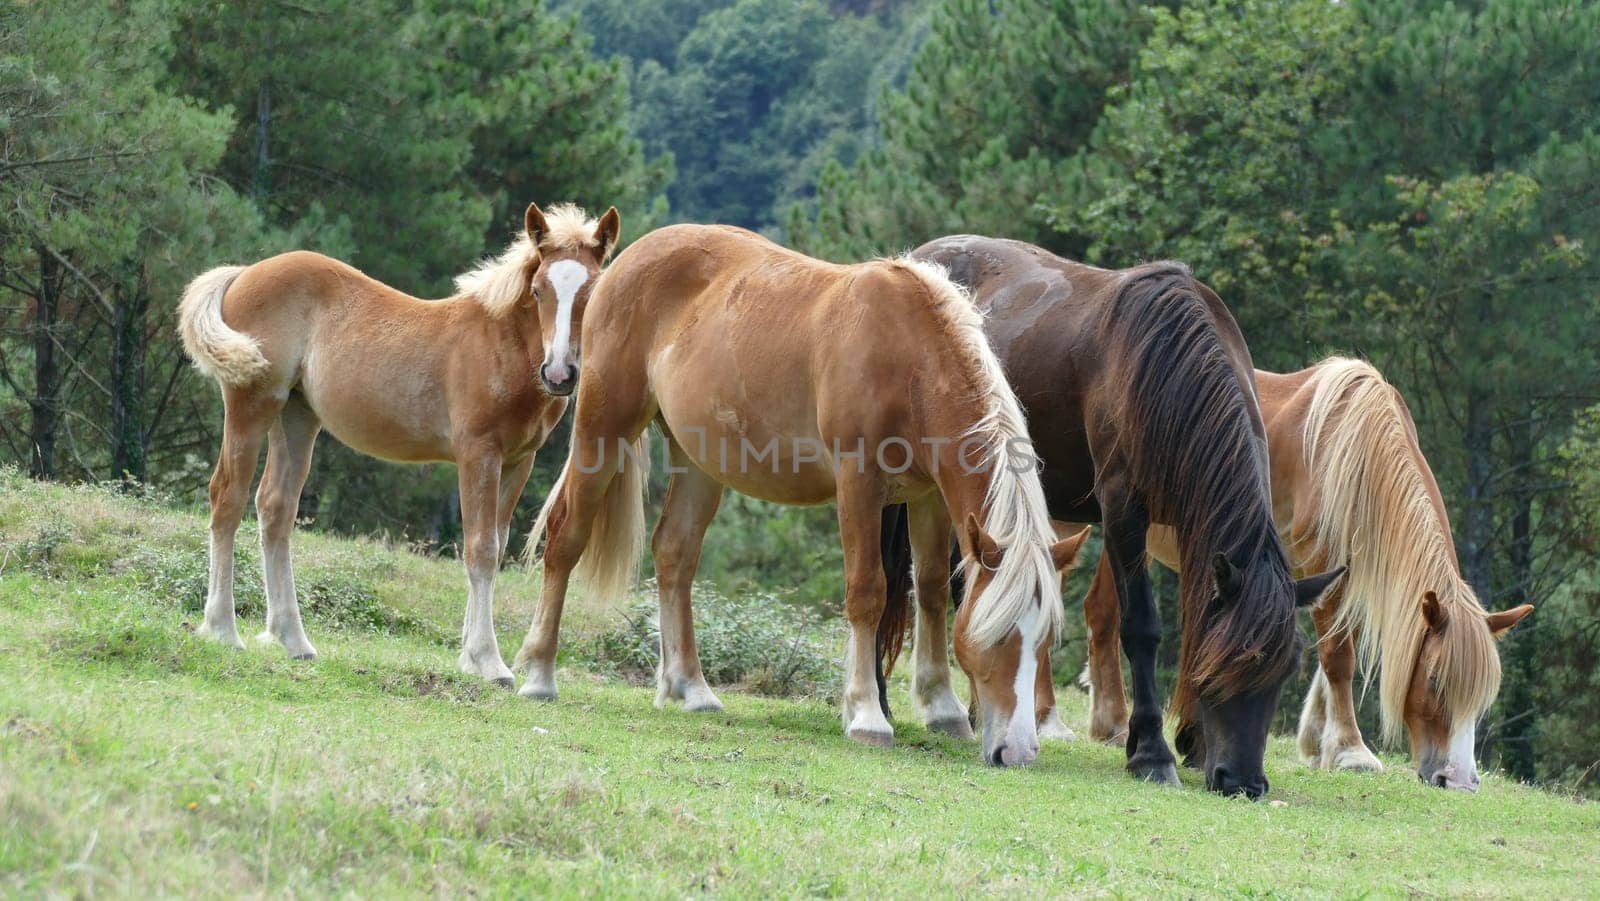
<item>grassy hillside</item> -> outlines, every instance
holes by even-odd
[[[237,652],[195,639],[184,627],[197,619],[205,569],[203,519],[92,490],[40,486],[0,473],[0,894],[53,894],[521,894],[946,895],[976,891],[1085,895],[1592,894],[1600,883],[1600,808],[1487,776],[1477,797],[1428,789],[1396,758],[1384,776],[1335,775],[1302,769],[1285,739],[1272,743],[1270,802],[1229,801],[1200,791],[1192,773],[1181,791],[1134,783],[1121,772],[1121,750],[1082,743],[1047,746],[1036,766],[1015,772],[983,767],[973,745],[929,734],[911,721],[905,686],[896,686],[898,745],[885,751],[848,744],[829,705],[723,691],[726,714],[702,716],[652,709],[653,690],[599,674],[581,658],[621,614],[575,605],[559,704],[536,704],[454,674],[454,649],[465,583],[456,565],[366,543],[297,535],[300,579],[320,660],[295,664],[274,646]],[[536,576],[511,570],[501,581],[501,646],[513,653],[529,618]],[[241,565],[241,600],[260,616],[259,573],[252,553]]]

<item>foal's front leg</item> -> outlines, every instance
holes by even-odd
[[[493,590],[503,544],[501,529],[501,494],[502,460],[498,453],[482,452],[460,458],[457,467],[463,530],[463,551],[468,579],[468,599],[462,633],[462,647],[457,664],[463,672],[476,675],[507,688],[514,686],[513,675],[501,657],[493,622]]]
[[[843,550],[846,585],[845,609],[850,630],[847,648],[846,681],[841,714],[847,736],[861,742],[886,746],[892,744],[893,730],[882,710],[876,675],[876,632],[885,604],[886,580],[882,569],[880,539],[883,499],[881,490],[869,475],[844,471],[837,480],[837,513]]]

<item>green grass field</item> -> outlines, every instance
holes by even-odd
[[[1590,896],[1600,893],[1600,807],[1486,776],[1478,796],[1427,789],[1398,757],[1383,776],[1327,774],[1302,768],[1286,738],[1272,742],[1269,802],[1223,799],[1201,791],[1192,772],[1181,791],[1136,783],[1122,773],[1120,749],[1081,743],[1047,745],[1036,766],[1011,772],[981,766],[975,745],[929,734],[912,720],[905,685],[896,685],[897,745],[887,751],[847,743],[831,706],[721,691],[727,712],[710,716],[652,709],[653,690],[597,674],[572,651],[558,704],[537,704],[455,674],[454,659],[465,581],[457,565],[365,543],[297,534],[298,576],[320,660],[294,663],[275,645],[234,651],[192,637],[205,574],[203,518],[90,490],[43,487],[0,473],[0,893],[15,895],[637,895],[952,895],[973,892],[1039,895],[1498,895]],[[512,654],[529,619],[536,576],[509,570],[499,584],[501,646]],[[619,613],[570,605],[567,649],[615,623]],[[259,573],[253,558],[241,566],[240,600],[259,614]],[[1083,695],[1063,690],[1068,724],[1081,727]]]

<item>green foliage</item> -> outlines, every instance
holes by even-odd
[[[1117,0],[1071,3],[1036,0],[949,0],[934,6],[930,35],[917,54],[904,90],[887,96],[880,115],[882,142],[851,167],[846,159],[822,172],[815,216],[790,214],[789,239],[809,252],[843,260],[900,251],[949,232],[976,232],[1053,244],[1048,201],[1063,192],[1063,160],[1084,142],[1094,125],[1106,91],[1121,80],[1149,25],[1145,5]]]
[[[826,637],[815,616],[770,594],[749,592],[728,596],[702,585],[693,595],[697,644],[705,677],[713,685],[734,686],[759,694],[783,697],[804,696],[832,700],[839,696],[839,658],[833,641]],[[599,666],[640,683],[653,683],[659,659],[660,637],[657,603],[652,599],[638,603],[621,615],[623,624],[596,637],[585,656]]]

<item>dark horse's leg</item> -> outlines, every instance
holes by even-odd
[[[1162,734],[1162,716],[1156,688],[1156,660],[1161,635],[1160,618],[1147,575],[1145,549],[1148,516],[1141,504],[1126,496],[1101,497],[1104,516],[1105,545],[1122,611],[1122,647],[1130,665],[1133,687],[1133,709],[1129,720],[1126,747],[1129,771],[1140,778],[1172,785],[1179,784],[1174,757]]]

